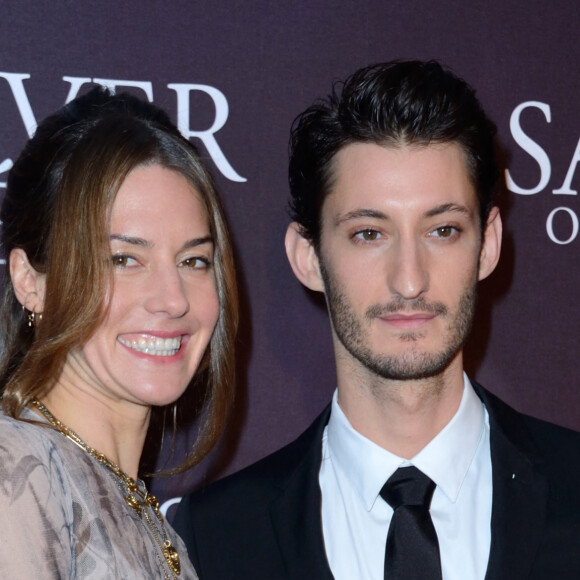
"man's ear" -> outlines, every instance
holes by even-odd
[[[324,292],[324,285],[320,270],[320,266],[318,257],[312,243],[301,234],[299,224],[293,222],[288,226],[285,238],[285,245],[287,256],[294,273],[300,282],[308,288],[315,291]]]
[[[501,248],[502,234],[502,223],[498,207],[493,207],[490,212],[483,234],[482,246],[480,252],[478,276],[478,280],[482,280],[491,274],[495,268],[499,260]]]
[[[46,276],[33,268],[29,261],[25,251],[22,249],[18,248],[12,250],[9,257],[9,262],[10,276],[16,297],[23,307],[31,312],[42,313],[44,309],[45,293],[45,284]]]

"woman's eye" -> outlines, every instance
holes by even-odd
[[[200,257],[190,257],[192,258],[187,258],[180,262],[180,267],[183,267],[195,269],[202,269],[206,268],[210,265],[210,261],[208,259]]]
[[[113,255],[112,258],[112,262],[114,267],[122,267],[120,268],[132,266],[136,264],[136,260],[130,256],[124,255]]]
[[[380,236],[379,232],[375,230],[371,229],[368,229],[357,232],[355,236],[356,237],[364,241],[373,241],[377,240]]]
[[[441,238],[450,238],[458,231],[456,227],[450,226],[443,226],[438,228],[437,228],[430,233],[431,236]]]

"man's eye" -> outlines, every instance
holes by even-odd
[[[450,226],[444,226],[437,228],[430,234],[434,237],[444,238],[448,238],[454,235],[458,230],[454,227]]]
[[[380,235],[378,231],[371,229],[368,229],[360,231],[355,236],[365,241],[374,241],[378,239]]]
[[[135,259],[129,256],[125,255],[113,255],[112,258],[112,262],[114,267],[127,267],[135,265],[136,261]]]

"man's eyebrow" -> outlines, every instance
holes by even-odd
[[[335,220],[335,226],[338,226],[346,222],[360,218],[371,218],[385,220],[389,220],[389,215],[377,210],[365,208],[360,208],[337,216]],[[446,213],[459,213],[464,215],[470,219],[473,215],[473,211],[464,205],[448,202],[450,203],[444,203],[429,210],[423,215],[426,217],[432,217]]]
[[[147,248],[153,247],[153,243],[142,238],[121,234],[113,234],[109,236],[109,241],[118,241],[132,245]],[[213,237],[209,235],[203,237],[190,239],[183,244],[182,250],[193,248],[205,244],[214,243]]]
[[[388,215],[384,213],[377,210],[361,208],[361,209],[354,210],[341,215],[337,216],[335,220],[335,226],[338,226],[345,222],[356,219],[363,218],[388,219]]]
[[[448,213],[459,213],[464,215],[469,218],[473,218],[473,211],[466,206],[458,204],[452,203],[446,203],[435,207],[429,210],[425,213],[425,217],[432,217],[437,216],[441,214]]]

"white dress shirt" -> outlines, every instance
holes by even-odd
[[[327,556],[331,570],[336,580],[383,580],[386,538],[393,510],[379,495],[384,483],[401,466],[414,465],[436,483],[430,511],[440,546],[443,580],[483,580],[487,568],[491,538],[492,476],[488,413],[464,374],[464,391],[458,411],[447,425],[428,445],[409,461],[402,459],[370,441],[354,430],[338,404],[336,391],[333,398],[331,416],[322,440],[322,461],[319,479],[322,495],[322,525]]]

